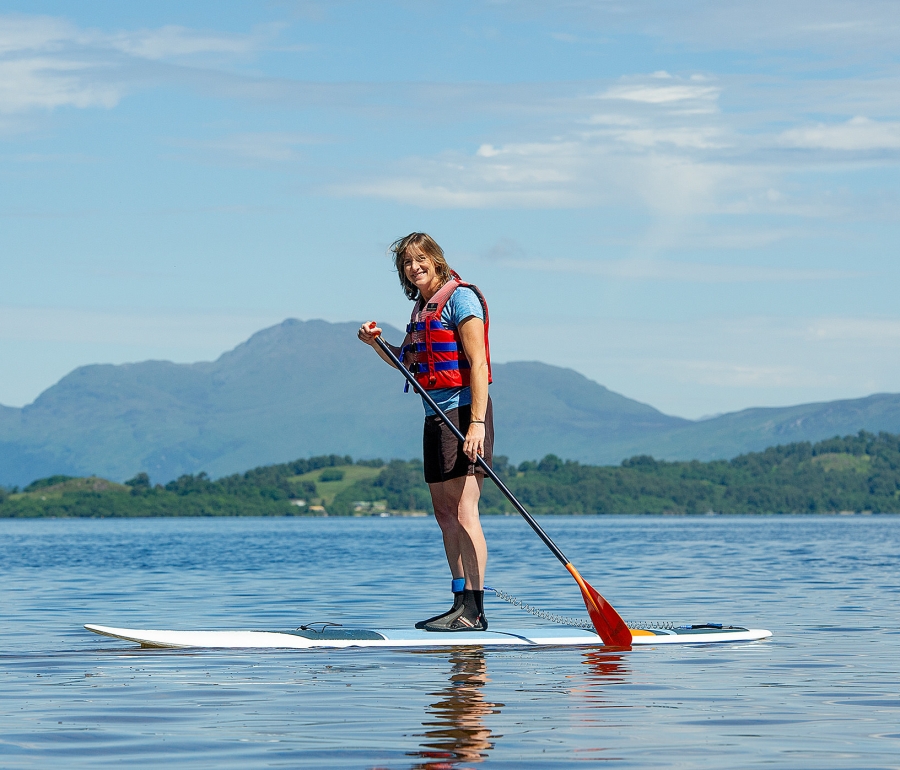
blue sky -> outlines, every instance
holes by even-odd
[[[540,360],[575,369],[617,391],[683,417],[900,390],[900,265],[900,75],[896,3],[854,2],[512,2],[47,2],[0,3],[0,404],[23,406],[77,365],[159,358],[180,361],[210,360],[259,329],[288,317],[404,323],[409,311],[386,257],[390,241],[415,229],[433,233],[460,274],[482,286],[492,306],[492,352],[497,360]]]

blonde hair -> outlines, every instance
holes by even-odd
[[[394,262],[401,285],[408,299],[416,301],[419,297],[419,289],[406,278],[404,267],[404,262],[407,250],[412,247],[431,259],[435,266],[437,274],[442,279],[442,283],[446,283],[451,277],[451,270],[447,262],[442,249],[429,234],[418,232],[414,232],[395,241],[390,248],[394,255]]]

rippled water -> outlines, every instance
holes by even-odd
[[[726,622],[773,630],[769,641],[725,645],[663,647],[618,653],[595,649],[216,651],[145,650],[83,631],[85,621],[130,627],[283,629],[318,620],[379,627],[408,625],[448,603],[448,582],[435,523],[429,519],[197,519],[0,521],[0,694],[0,766],[5,768],[61,766],[395,768],[567,768],[600,761],[616,766],[864,768],[900,768],[900,517],[549,517],[543,523],[587,579],[629,619]],[[489,582],[553,611],[585,615],[573,580],[518,517],[485,520],[491,551]],[[541,622],[488,598],[488,616],[494,627],[535,625]]]

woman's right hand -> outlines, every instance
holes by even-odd
[[[358,332],[358,336],[359,340],[370,346],[374,346],[376,338],[381,335],[382,331],[377,325],[375,321],[371,321],[362,324]]]

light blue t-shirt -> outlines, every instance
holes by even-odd
[[[441,316],[442,325],[447,329],[456,329],[462,321],[470,317],[476,317],[483,321],[485,320],[484,310],[478,297],[473,290],[466,287],[459,287],[452,294],[443,309]],[[471,404],[471,391],[469,387],[453,387],[440,389],[428,390],[429,394],[444,412],[463,406]],[[426,415],[432,415],[436,413],[422,400]]]

